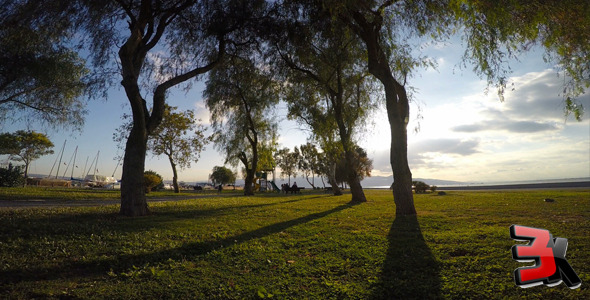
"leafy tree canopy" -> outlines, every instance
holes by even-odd
[[[215,166],[210,176],[210,179],[216,184],[225,184],[234,183],[236,180],[236,173],[231,170],[223,166]]]
[[[94,84],[84,61],[72,47],[68,47],[69,33],[58,13],[52,14],[53,8],[47,7],[40,9],[36,4],[25,1],[4,1],[0,13],[0,121],[13,120],[23,120],[29,123],[39,122],[56,127],[60,126],[81,129],[86,112],[84,98]]]
[[[0,134],[0,154],[9,155],[12,160],[24,162],[25,166],[24,175],[26,179],[28,173],[28,168],[31,162],[45,155],[54,153],[52,149],[54,145],[45,134],[32,131],[26,131],[20,130],[13,133],[6,133]]]
[[[225,155],[226,162],[236,167],[241,161],[246,171],[246,184],[244,190],[245,195],[253,194],[252,183],[255,173],[259,168],[258,164],[260,157],[260,150],[266,148],[273,149],[276,139],[277,125],[272,108],[279,102],[278,85],[265,68],[261,68],[254,60],[254,54],[247,58],[233,56],[221,66],[212,71],[206,84],[206,88],[203,94],[206,99],[206,103],[211,112],[212,126],[214,130],[213,140],[217,149]],[[264,159],[265,164],[273,164],[269,159]]]

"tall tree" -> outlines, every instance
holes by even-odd
[[[10,159],[24,162],[25,166],[24,174],[25,180],[28,176],[28,170],[31,162],[45,155],[52,154],[54,153],[52,149],[54,145],[45,134],[34,132],[36,131],[26,131],[20,130],[13,133],[6,133],[0,134],[0,154],[10,155]]]
[[[424,37],[438,40],[447,38],[458,29],[463,31],[467,44],[464,60],[474,64],[476,73],[486,77],[490,84],[497,84],[501,96],[509,73],[508,58],[516,57],[518,53],[530,49],[530,45],[537,42],[547,49],[548,58],[556,57],[571,79],[569,96],[565,98],[566,110],[580,117],[582,108],[571,98],[590,86],[590,73],[587,61],[590,51],[590,36],[586,27],[590,24],[590,5],[585,0],[555,1],[529,1],[507,0],[493,2],[489,1],[462,1],[408,0],[402,1],[374,0],[370,1],[313,1],[315,8],[330,14],[331,19],[344,22],[364,42],[369,72],[383,85],[391,133],[391,145],[390,160],[394,177],[393,191],[397,215],[416,215],[412,192],[412,178],[407,159],[407,126],[409,119],[409,99],[406,82],[412,70],[428,61],[412,53],[409,41]]]
[[[203,94],[206,99],[206,103],[211,112],[215,147],[225,154],[226,162],[235,166],[241,162],[246,171],[244,195],[253,195],[253,182],[258,166],[260,145],[273,140],[276,135],[277,127],[276,122],[273,118],[271,108],[279,102],[278,87],[275,81],[251,60],[235,56],[226,60],[222,66],[211,72],[206,84],[206,88]]]
[[[362,125],[373,105],[373,101],[370,95],[373,89],[364,65],[365,56],[362,46],[362,41],[345,26],[326,16],[324,12],[311,10],[302,14],[299,10],[291,10],[297,12],[289,15],[282,25],[287,29],[287,34],[277,36],[277,51],[284,63],[291,71],[287,73],[288,83],[287,88],[302,89],[307,92],[291,93],[287,99],[291,108],[301,114],[301,110],[323,110],[326,114],[331,115],[343,150],[346,163],[346,172],[352,195],[352,202],[365,202],[366,198],[359,180],[359,175],[353,166],[355,154],[354,143],[355,134]],[[316,130],[313,134],[327,134]],[[299,97],[292,97],[298,93]]]
[[[71,32],[67,30],[60,12],[52,9],[43,10],[30,1],[3,1],[0,13],[0,122],[8,120],[14,121],[23,120],[30,123],[39,122],[55,127],[60,126],[80,129],[84,121],[85,109],[84,94],[91,85],[89,73],[84,61],[67,45]]]
[[[200,155],[209,139],[204,136],[205,129],[203,125],[195,123],[194,111],[190,110],[179,112],[176,111],[177,108],[166,105],[163,117],[162,122],[151,134],[149,138],[148,149],[155,155],[166,155],[170,163],[173,173],[173,185],[175,193],[179,193],[177,168],[183,169],[190,168],[191,162],[195,162],[199,159]]]
[[[89,0],[67,1],[60,1],[78,17],[80,26],[87,34],[94,64],[99,67],[114,66],[120,72],[121,82],[132,110],[133,125],[126,143],[122,177],[120,214],[128,216],[136,216],[145,215],[149,213],[143,186],[143,176],[148,137],[161,123],[165,110],[166,96],[169,90],[180,85],[190,89],[190,81],[213,69],[221,60],[225,52],[250,40],[249,30],[247,23],[252,19],[256,19],[255,12],[265,9],[263,0],[252,1],[226,0],[219,1],[203,0],[154,1],[150,0],[113,0],[97,1]],[[150,103],[146,102],[146,97],[151,97]]]
[[[300,153],[297,147],[294,148],[294,151],[292,151],[288,148],[284,147],[286,148],[280,149],[277,153],[277,165],[281,170],[281,176],[288,176],[288,184],[291,185],[290,182],[291,176],[296,177],[297,175],[298,165]]]
[[[429,21],[431,5],[436,7],[436,3],[419,7],[419,3],[408,1],[393,4],[396,1],[384,1],[379,4],[377,0],[360,3],[352,3],[337,15],[364,41],[368,64],[368,71],[382,83],[385,93],[386,106],[391,133],[391,140],[390,161],[394,175],[393,193],[396,206],[396,215],[416,215],[412,191],[412,177],[407,158],[407,125],[409,121],[409,106],[410,100],[405,86],[407,77],[411,69],[420,64],[411,55],[407,44],[394,26],[398,23],[400,27],[405,28],[407,23],[418,27]],[[402,18],[407,19],[406,23],[402,22],[396,23],[393,17],[384,19],[384,10],[392,6],[393,14]]]

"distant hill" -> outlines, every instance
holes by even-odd
[[[384,186],[390,187],[393,182],[393,176],[375,176],[366,178],[362,182],[362,186],[367,188],[374,187],[386,187]],[[435,185],[439,186],[448,185],[460,185],[464,184],[463,182],[453,181],[447,180],[433,179],[413,178],[414,181],[422,181],[430,185]]]

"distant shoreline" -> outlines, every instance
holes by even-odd
[[[570,182],[560,182],[538,183],[524,183],[502,184],[469,185],[441,186],[437,187],[437,190],[442,190],[446,191],[455,190],[504,190],[527,189],[583,189],[585,188],[590,189],[590,181],[574,181]],[[382,187],[364,187],[367,189],[390,189],[384,186]]]
[[[564,182],[542,183],[529,183],[511,184],[487,185],[459,186],[450,186],[438,187],[437,190],[499,190],[522,189],[571,189],[590,188],[590,181],[579,181],[577,182]]]

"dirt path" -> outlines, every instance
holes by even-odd
[[[93,199],[71,200],[47,199],[32,199],[28,200],[0,200],[0,208],[22,208],[45,207],[69,207],[92,206],[97,206],[116,205],[120,204],[120,199]],[[208,195],[179,196],[163,197],[152,197],[147,198],[147,202],[150,203],[185,200],[192,199],[199,199],[204,198],[233,196],[235,195],[223,195],[212,194]]]

